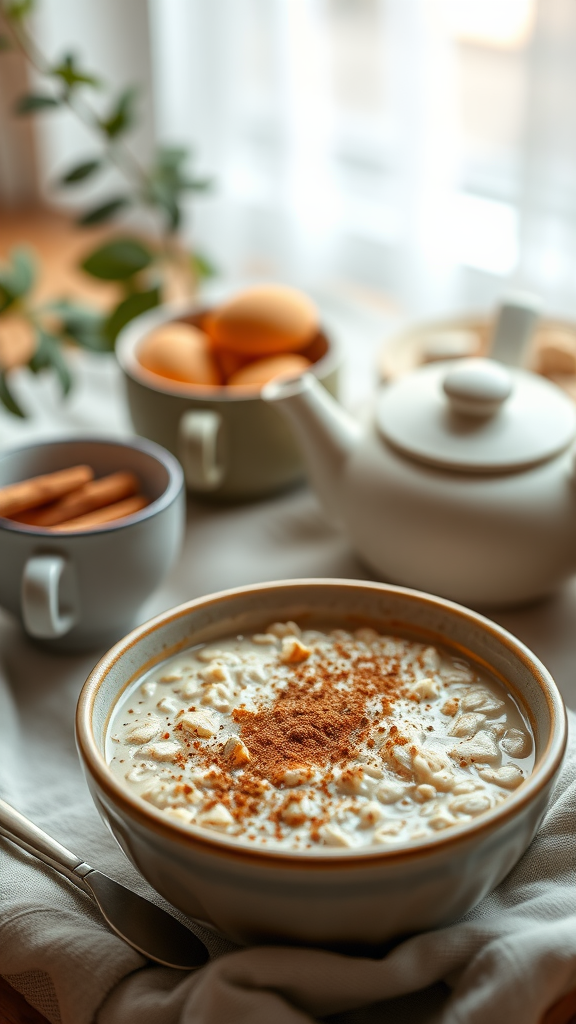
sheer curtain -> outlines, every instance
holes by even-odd
[[[510,285],[536,289],[555,313],[576,313],[576,6],[573,0],[147,0],[82,0],[43,0],[38,30],[52,48],[63,50],[71,42],[121,82],[137,78],[145,84],[145,118],[138,145],[145,152],[156,140],[191,144],[199,172],[213,174],[217,184],[212,197],[192,202],[185,230],[231,278],[278,276],[310,286],[355,287],[390,294],[404,309],[416,314],[489,303]],[[46,176],[79,143],[71,127],[57,120],[41,125]]]

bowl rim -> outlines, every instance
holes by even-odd
[[[49,528],[20,523],[0,516],[0,528],[9,532],[26,536],[37,536],[54,540],[78,541],[90,536],[122,530],[153,517],[172,505],[184,488],[184,474],[179,462],[173,455],[157,443],[141,437],[125,439],[94,435],[60,437],[32,443],[3,451],[0,455],[0,463],[6,458],[24,453],[31,450],[41,448],[82,444],[94,444],[140,451],[154,459],[162,465],[168,474],[168,483],[161,495],[144,508],[121,519],[83,530],[55,532]]]
[[[188,300],[164,304],[140,315],[121,330],[116,343],[115,355],[122,370],[129,379],[149,390],[176,398],[218,403],[261,401],[261,389],[245,390],[227,387],[223,385],[195,385],[162,377],[142,367],[136,358],[135,351],[142,338],[155,328],[183,317],[210,311],[213,305]],[[328,351],[307,370],[322,379],[337,370],[341,362],[340,349],[332,334],[326,334],[321,326],[319,332],[328,344]]]
[[[567,720],[565,704],[550,673],[525,644],[502,627],[476,612],[440,597],[411,589],[372,581],[328,578],[303,578],[273,581],[233,588],[196,598],[163,612],[139,626],[118,642],[104,655],[89,675],[80,692],[76,714],[76,743],[84,769],[96,784],[133,822],[160,837],[209,854],[271,868],[282,866],[301,869],[342,870],[353,867],[412,860],[456,846],[494,830],[509,821],[525,808],[550,784],[562,761],[567,743]],[[186,616],[195,609],[226,602],[249,593],[296,589],[304,586],[365,589],[401,595],[405,598],[441,608],[486,630],[524,663],[543,691],[550,715],[550,727],[539,762],[529,777],[499,805],[475,819],[425,841],[398,848],[357,850],[324,849],[320,852],[313,851],[252,848],[194,825],[180,825],[123,787],[115,778],[98,748],[92,728],[92,714],[97,693],[108,673],[122,655],[164,625]]]

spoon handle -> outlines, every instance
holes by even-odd
[[[30,821],[23,815],[0,798],[0,833],[27,851],[32,853],[47,864],[84,889],[81,878],[90,868],[80,859]]]

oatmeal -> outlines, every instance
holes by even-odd
[[[107,756],[111,769],[123,785],[179,823],[192,824],[257,845],[294,850],[333,847],[352,849],[413,843],[473,819],[505,800],[532,770],[534,757],[531,731],[511,696],[490,676],[444,650],[403,638],[382,635],[367,626],[354,631],[300,629],[295,622],[271,623],[264,632],[247,637],[231,637],[186,651],[162,665],[130,688],[114,711],[107,738]]]

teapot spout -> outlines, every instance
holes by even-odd
[[[359,439],[360,427],[355,421],[336,401],[319,382],[313,374],[308,373],[296,379],[271,381],[263,388],[261,395],[264,400],[275,405],[290,422],[301,447],[311,482],[318,495],[329,518],[338,521],[340,500],[339,483],[343,466]]]

